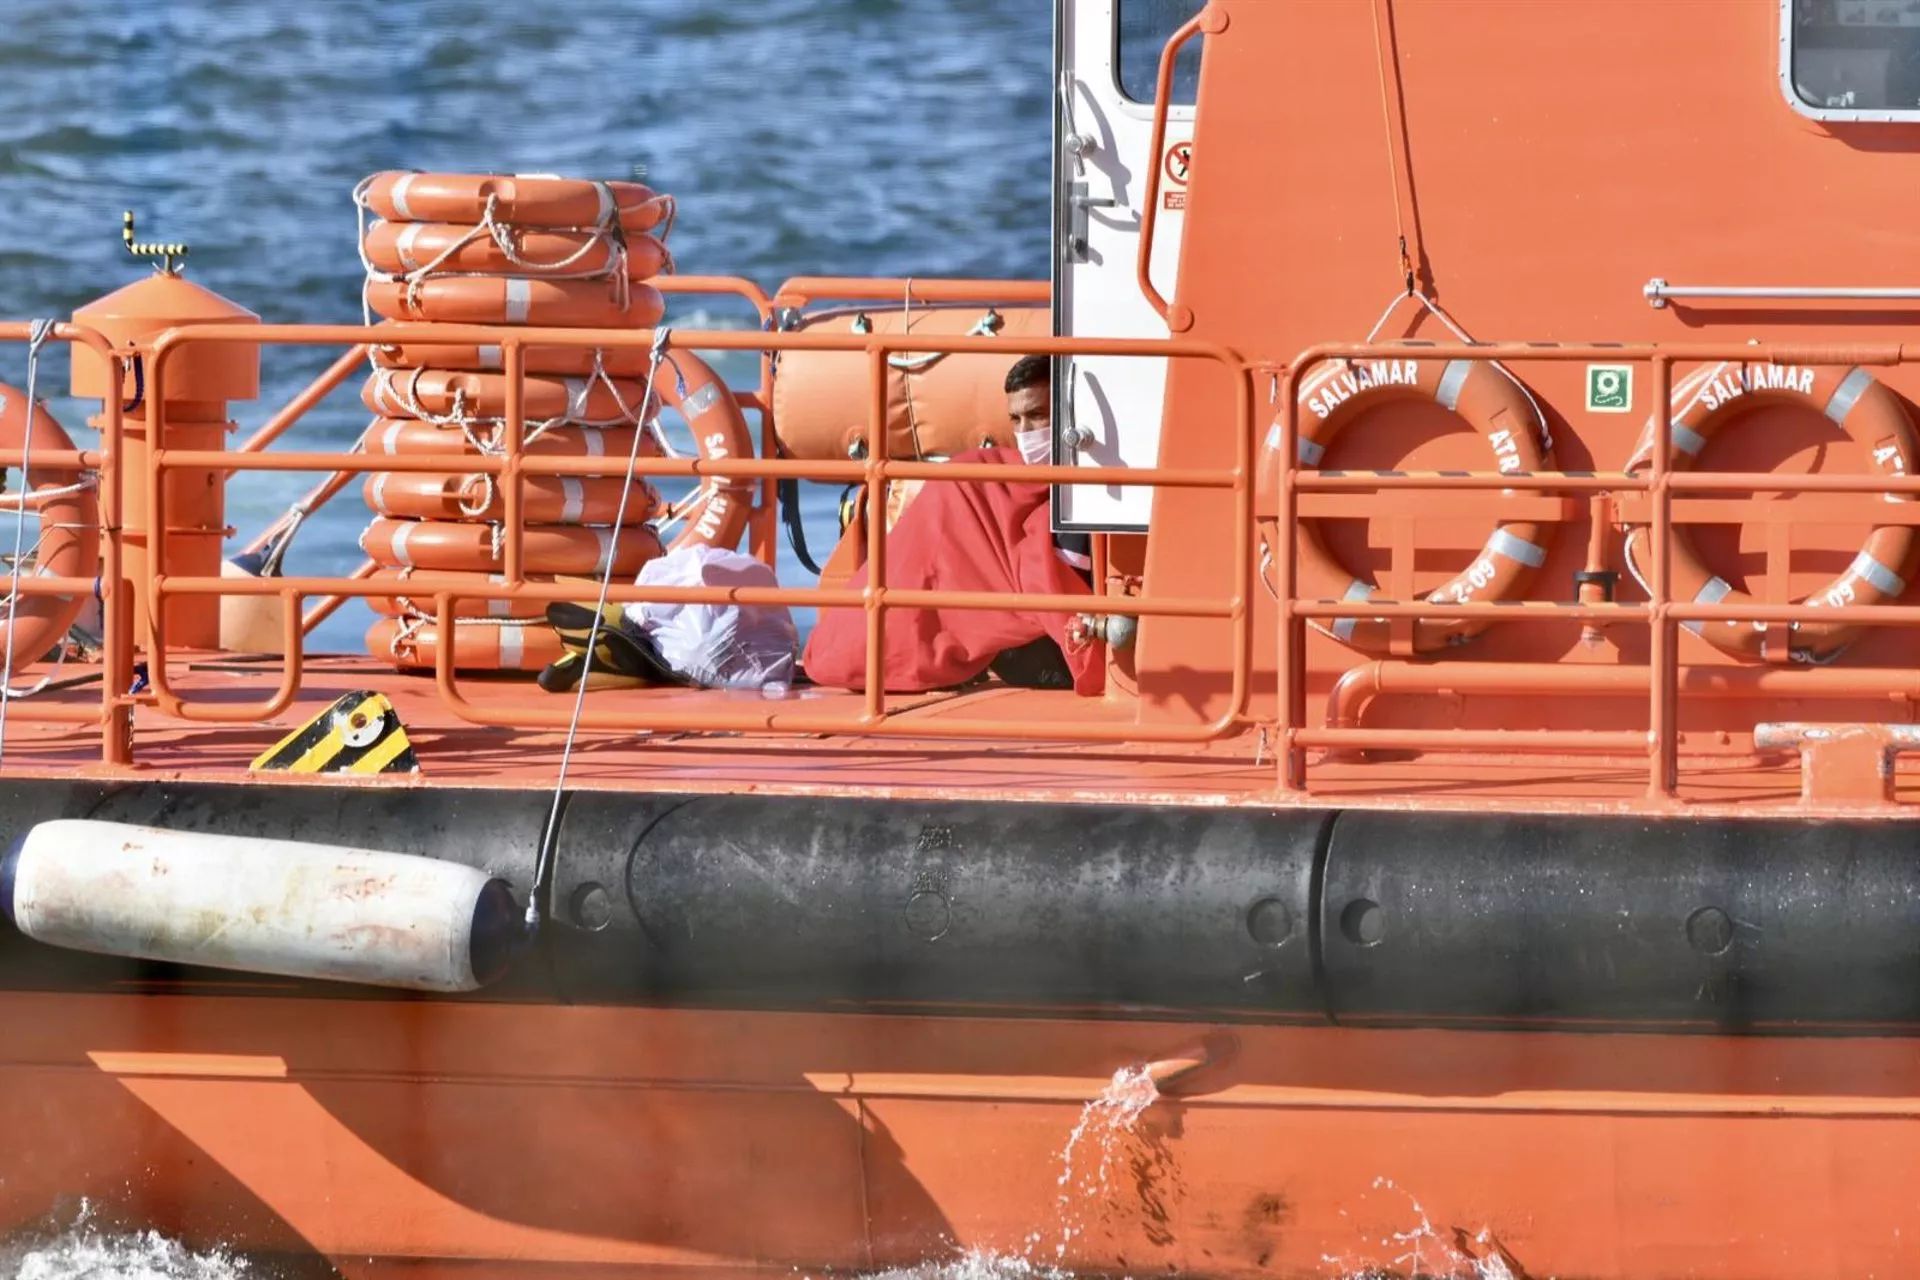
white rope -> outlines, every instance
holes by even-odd
[[[40,351],[52,333],[55,322],[49,318],[33,321],[30,328],[22,442],[20,498],[16,513],[12,562],[10,566],[12,586],[6,601],[7,617],[4,664],[0,669],[0,759],[4,759],[4,751],[7,707],[18,694],[12,689],[21,564],[24,547],[24,532],[31,486],[30,461],[35,422],[38,415],[37,374]],[[50,677],[46,677],[30,693],[38,692]],[[33,548],[37,565],[39,538]],[[64,642],[60,653],[64,657]]]
[[[925,452],[921,444],[917,411],[914,400],[911,378],[902,374],[902,391],[908,419],[909,430],[916,458],[924,458]],[[903,295],[903,332],[911,333],[911,307],[913,280],[909,276],[905,281]]]
[[[551,871],[553,854],[567,774],[593,666],[593,657],[601,629],[628,502],[635,486],[634,468],[640,455],[641,433],[636,432],[629,456],[623,486],[604,561],[594,615],[583,654],[583,665],[556,780],[550,810],[538,854],[524,922],[530,939],[537,932],[541,921],[540,899]],[[655,380],[670,337],[669,328],[657,328],[651,348],[644,399],[652,400]]]

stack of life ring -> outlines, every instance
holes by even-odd
[[[390,322],[612,329],[652,329],[664,314],[663,296],[644,281],[672,269],[666,244],[674,202],[638,183],[535,177],[383,172],[357,188],[367,309]],[[523,385],[524,450],[529,455],[606,456],[611,475],[523,478],[523,564],[532,580],[615,575],[628,580],[664,550],[653,522],[669,514],[687,519],[680,541],[737,544],[750,513],[746,482],[713,479],[671,514],[653,486],[623,475],[630,455],[657,456],[664,442],[654,415],[661,401],[687,416],[703,457],[752,452],[752,438],[731,393],[703,361],[676,350],[654,378],[655,403],[647,403],[648,349],[578,346],[527,349]],[[375,346],[362,400],[375,415],[362,446],[372,454],[446,457],[446,471],[370,473],[362,493],[375,518],[361,536],[362,547],[394,592],[370,601],[378,617],[366,636],[370,653],[403,668],[433,668],[443,643],[430,597],[451,583],[503,581],[504,501],[492,476],[462,469],[462,458],[503,455],[508,389],[500,347],[412,343]],[[565,652],[538,603],[462,603],[453,630],[454,665],[461,669],[539,671]]]

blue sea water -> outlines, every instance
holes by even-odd
[[[143,273],[119,244],[121,210],[136,210],[142,238],[189,242],[188,276],[276,322],[357,322],[361,316],[352,188],[380,169],[543,172],[623,179],[643,164],[649,183],[680,201],[672,248],[683,273],[744,275],[769,287],[798,274],[1044,277],[1048,269],[1051,24],[1045,0],[357,0],[99,0],[86,4],[7,4],[0,46],[0,310],[12,317],[60,316]],[[345,573],[362,558],[354,539],[369,516],[354,485],[307,525],[286,562],[289,573]],[[232,406],[243,438],[335,357],[331,348],[268,349],[260,401]],[[319,477],[253,472],[229,485],[228,518],[244,544]],[[345,449],[366,425],[354,381],[312,412],[278,447]],[[745,304],[677,298],[668,319],[683,328],[751,325]],[[318,649],[358,650],[368,616],[358,604],[340,612],[310,642]],[[832,492],[805,485],[816,556],[832,544]],[[76,432],[96,406],[54,398],[55,415]],[[24,349],[0,349],[0,381],[24,382]],[[752,357],[731,357],[721,371],[739,386],[758,380]],[[65,356],[44,363],[41,386],[65,392]],[[807,582],[783,547],[782,576]]]

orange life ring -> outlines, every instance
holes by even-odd
[[[398,417],[442,418],[460,416],[496,419],[506,416],[509,380],[504,374],[419,368],[409,370],[377,368],[362,386],[362,401],[373,413]],[[530,376],[523,379],[523,417],[532,421],[561,419],[585,425],[606,425],[638,421],[645,417],[645,380],[587,377]]]
[[[556,348],[528,347],[525,353],[524,370],[531,375],[585,376],[600,371],[614,377],[644,377],[650,365],[650,352],[645,347],[607,348],[565,347]],[[463,346],[436,344],[375,345],[370,349],[374,366],[391,369],[429,368],[489,372],[504,372],[504,356],[500,346]]]
[[[536,621],[471,621],[454,624],[454,664],[457,669],[480,670],[538,671],[562,657],[566,649],[555,632],[543,619]],[[380,617],[365,634],[369,653],[386,656],[401,669],[430,669],[436,666],[440,645],[439,628],[433,622]]]
[[[491,234],[477,233],[474,227],[443,223],[375,221],[362,237],[362,251],[371,266],[392,275],[405,275],[432,267],[436,273],[524,274],[531,276],[588,277],[612,271],[618,254],[618,243],[602,231],[510,230],[511,255]],[[637,233],[624,236],[626,277],[641,282],[671,270],[671,257],[665,245],[651,234]]]
[[[1552,470],[1551,446],[1539,409],[1521,383],[1489,360],[1424,360],[1410,354],[1389,359],[1331,362],[1304,379],[1298,393],[1298,458],[1301,469],[1316,469],[1334,437],[1371,408],[1392,400],[1429,399],[1454,413],[1482,434],[1493,450],[1495,469],[1506,474]],[[1467,567],[1424,598],[1439,603],[1521,599],[1534,573],[1546,561],[1549,536],[1558,529],[1532,521],[1502,521]],[[1313,525],[1303,523],[1298,552],[1301,581],[1336,584],[1337,597],[1347,602],[1375,599],[1380,588],[1339,565]],[[1280,550],[1276,526],[1279,428],[1276,422],[1265,439],[1258,477],[1262,540],[1269,555]],[[1415,653],[1434,653],[1464,643],[1490,627],[1490,622],[1460,619],[1415,620],[1410,641]],[[1391,625],[1384,619],[1343,618],[1315,627],[1362,652],[1382,654],[1390,651]]]
[[[655,393],[663,404],[679,411],[687,421],[702,461],[755,457],[754,440],[738,401],[710,365],[690,352],[674,351],[664,356],[662,366],[654,380]],[[704,476],[699,492],[686,507],[683,528],[668,547],[669,551],[698,544],[729,550],[735,550],[750,520],[757,481],[749,478],[729,478]]]
[[[544,175],[461,174],[384,171],[365,180],[357,194],[361,202],[384,220],[402,222],[480,223],[491,208],[497,221],[523,227],[572,228],[608,226],[616,219],[624,231],[649,232],[666,220],[673,207],[672,199],[635,182],[601,182]]]
[[[22,510],[37,516],[37,525],[20,530],[23,552],[32,551],[33,569],[24,576],[94,578],[99,574],[99,523],[97,499],[91,476],[75,467],[40,463],[34,459],[46,453],[75,451],[73,441],[42,404],[33,408],[31,440],[27,440],[28,402],[25,392],[0,382],[0,451],[14,455],[25,449],[30,496],[19,492],[18,463],[9,458],[0,464],[0,555],[12,556],[14,525]],[[0,577],[0,644],[10,648],[16,668],[37,662],[62,641],[86,604],[85,596],[19,594],[10,607],[5,603],[16,567],[7,567]]]
[[[366,598],[372,611],[379,616],[394,618],[422,618],[432,616],[432,594],[445,582],[470,583],[476,586],[504,584],[505,574],[493,573],[442,572],[426,579],[417,579],[412,569],[381,568],[372,575],[371,580],[390,585],[393,595]],[[458,602],[463,617],[530,620],[545,619],[545,603],[471,599]],[[556,580],[550,575],[529,575],[528,582],[550,582]]]
[[[494,546],[494,526],[483,523],[401,520],[377,516],[362,533],[359,545],[376,565],[394,568],[487,572],[499,570],[503,563]],[[643,525],[616,530],[608,526],[529,525],[523,529],[524,570],[534,573],[600,575],[609,572],[629,578],[662,553],[659,538],[651,527]]]
[[[493,477],[479,473],[378,472],[367,475],[362,494],[370,510],[379,515],[412,519],[498,521],[504,516],[504,497]],[[572,525],[611,525],[618,515],[626,525],[642,524],[660,514],[662,503],[657,490],[643,479],[635,478],[621,511],[622,493],[627,487],[623,477],[523,476],[522,501],[523,520],[537,524]]]
[[[473,440],[462,429],[413,418],[377,418],[371,423],[364,437],[365,452],[383,455],[417,455],[478,456],[483,452],[473,443],[476,439],[494,447],[499,435],[499,424],[473,430]],[[626,459],[633,454],[636,427],[593,427],[561,425],[542,430],[526,439],[525,452],[529,455],[584,457],[606,456],[619,460],[623,471]],[[639,444],[640,457],[654,457],[658,451],[650,436],[644,435]]]
[[[365,283],[365,296],[370,309],[388,320],[597,328],[652,328],[664,314],[663,296],[649,284],[633,283],[614,290],[609,281],[528,279],[524,277],[476,276],[431,277],[410,283],[369,276]]]
[[[1767,403],[1797,405],[1827,417],[1872,456],[1875,467],[1888,476],[1915,475],[1920,453],[1912,420],[1897,396],[1863,367],[1722,363],[1695,370],[1674,387],[1672,402],[1672,465],[1679,470],[1690,465],[1714,434],[1749,410]],[[1908,524],[1875,525],[1865,544],[1841,574],[1809,596],[1807,604],[1836,607],[1887,603],[1903,595],[1920,557],[1920,531]],[[1682,625],[1727,654],[1765,661],[1827,662],[1866,628],[1861,625],[1835,622],[1789,624],[1785,648],[1771,642],[1777,634],[1766,623],[1729,621],[1722,625],[1692,621]],[[1673,527],[1670,594],[1678,602],[1745,604],[1753,599],[1704,564],[1685,526]],[[1627,560],[1637,580],[1646,588],[1652,573],[1650,538],[1642,537],[1644,526],[1627,526]],[[1627,470],[1648,466],[1657,419],[1651,419]],[[1887,494],[1885,502],[1908,502],[1911,496]]]

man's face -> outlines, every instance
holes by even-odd
[[[1020,433],[1046,430],[1050,428],[1050,391],[1047,385],[1039,384],[1010,393],[1008,397],[1008,412],[1013,432]]]

